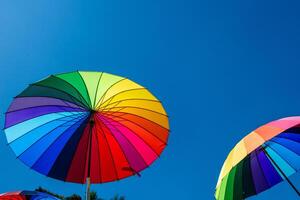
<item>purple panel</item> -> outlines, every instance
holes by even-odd
[[[52,106],[50,105],[63,106],[76,108],[80,108],[79,106],[69,102],[58,99],[47,97],[21,97],[19,98],[15,98],[9,108],[7,112],[9,112],[17,110],[31,107],[42,106]]]
[[[251,153],[250,162],[252,175],[256,191],[256,193],[259,193],[269,188],[267,181],[266,181],[263,173],[259,164],[258,159],[256,155],[256,151],[255,151]]]
[[[265,176],[270,187],[271,187],[282,181],[284,181],[283,180],[276,169],[274,167],[263,151],[260,151],[258,154],[258,160],[263,171],[264,175]]]
[[[5,127],[6,128],[7,128],[21,122],[37,117],[43,115],[51,113],[60,112],[72,112],[83,111],[82,109],[78,108],[67,107],[57,106],[40,106],[42,107],[37,107],[25,109],[17,110],[19,111],[10,112],[6,114]]]

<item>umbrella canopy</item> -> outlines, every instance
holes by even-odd
[[[90,178],[91,183],[101,183],[113,181],[137,174],[150,165],[160,156],[167,143],[169,131],[168,117],[160,101],[145,88],[129,79],[101,72],[89,72],[77,71],[75,72],[53,75],[30,85],[13,100],[6,114],[5,129],[5,134],[9,145],[19,159],[29,167],[49,177],[69,182],[86,183],[86,178]]]
[[[271,122],[258,128],[245,137],[232,149],[223,165],[216,188],[215,198],[218,200],[230,199],[231,200],[240,200],[260,193],[285,180],[299,193],[287,178],[297,172],[300,168],[300,117],[288,117]]]
[[[11,192],[0,194],[0,200],[58,200],[58,198],[56,198],[48,194],[34,191],[18,191],[16,192]]]

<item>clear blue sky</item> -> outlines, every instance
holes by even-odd
[[[27,84],[34,82],[50,74],[78,70],[96,70],[126,76],[150,89],[154,94],[162,100],[169,115],[172,130],[168,146],[161,158],[151,167],[142,173],[142,178],[133,177],[119,182],[93,186],[92,188],[107,198],[117,193],[124,195],[130,200],[195,199],[213,200],[214,189],[221,166],[231,148],[244,136],[256,127],[272,120],[287,116],[300,115],[300,24],[299,1],[256,0],[245,1],[153,0],[149,1],[137,0],[105,0],[85,1],[81,0],[23,1],[2,0],[0,6],[0,81],[1,113],[5,112],[13,96],[17,95]],[[33,189],[39,185],[64,194],[79,193],[84,194],[84,186],[57,181],[43,176],[29,169],[16,159],[12,151],[7,147],[3,131],[0,135],[0,192],[22,189]],[[285,182],[253,199],[296,199],[295,195]],[[300,189],[300,175],[291,178]],[[3,113],[0,118],[2,125],[4,121]]]

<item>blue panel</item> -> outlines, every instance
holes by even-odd
[[[41,156],[32,167],[34,169],[43,174],[47,175],[53,164],[57,158],[63,148],[73,134],[80,126],[86,119],[87,118],[85,118],[80,121],[80,122],[75,124],[69,129],[60,136]]]
[[[15,152],[16,156],[18,156],[22,153],[37,141],[44,136],[50,133],[51,131],[60,126],[68,121],[76,119],[81,117],[84,114],[80,113],[82,114],[77,114],[70,117],[66,117],[57,119],[47,123],[32,130],[20,137],[13,141],[10,145],[13,151]]]
[[[289,176],[295,173],[296,172],[284,159],[280,156],[279,156],[277,152],[273,150],[273,143],[269,142],[266,143],[266,148],[265,148],[268,153],[274,161],[287,176]],[[284,178],[283,176],[282,178]]]
[[[271,141],[273,141],[282,145],[291,150],[297,154],[300,155],[300,144],[297,142],[287,139],[278,137],[274,137]]]
[[[53,120],[76,114],[82,113],[84,112],[61,112],[57,113],[53,113],[45,115],[40,116],[23,122],[15,125],[6,129],[5,128],[6,139],[7,137],[7,142],[10,143],[14,140],[20,137],[30,131],[44,124]]]
[[[282,133],[276,136],[276,137],[289,139],[292,140],[293,140],[300,143],[300,134],[296,133],[289,133],[283,132],[285,133]]]
[[[83,119],[83,117],[86,117],[86,115],[79,117],[78,119],[67,122],[61,126],[55,129],[35,143],[28,149],[23,153],[21,154],[19,158],[26,164],[31,167],[36,161],[47,149],[52,143],[66,131],[71,128],[72,128],[73,125]]]
[[[298,155],[292,151],[281,145],[277,143],[270,141],[269,140],[268,145],[282,158],[292,167],[296,170],[300,169],[300,160]]]

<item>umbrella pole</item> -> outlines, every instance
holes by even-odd
[[[86,200],[90,200],[90,177],[87,177],[86,180]]]
[[[91,160],[92,138],[92,130],[94,126],[94,120],[92,115],[91,118],[89,122],[90,127],[89,130],[89,138],[88,149],[89,147],[88,152],[88,171],[86,181],[86,200],[90,200],[90,184],[91,186],[90,177],[90,170]]]
[[[265,154],[275,166],[280,172],[282,174],[289,184],[297,194],[299,197],[300,195],[300,193],[293,183],[289,180],[287,176],[283,171],[273,159],[265,149],[263,146],[262,149]]]

